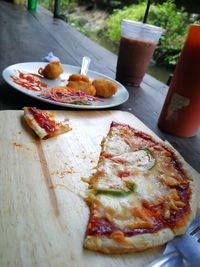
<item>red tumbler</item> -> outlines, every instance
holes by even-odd
[[[189,137],[194,136],[197,132],[200,125],[200,25],[194,24],[190,26],[188,34],[178,62],[172,79],[170,85],[169,90],[162,109],[158,123],[159,127],[165,131],[174,135],[182,137]]]

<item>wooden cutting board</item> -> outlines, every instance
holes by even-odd
[[[130,113],[118,111],[57,111],[56,115],[60,119],[68,118],[73,131],[47,140],[40,141],[26,125],[23,120],[21,111],[0,111],[0,118],[1,123],[0,128],[0,267],[16,267],[20,266],[27,267],[100,267],[104,266],[109,267],[119,266],[123,267],[132,266],[136,267],[144,266],[160,254],[164,248],[151,249],[145,252],[122,255],[106,255],[85,250],[82,246],[89,213],[88,208],[81,196],[87,186],[81,181],[81,177],[89,177],[97,163],[100,150],[100,144],[103,136],[107,134],[111,121],[123,122],[154,135],[145,125]]]

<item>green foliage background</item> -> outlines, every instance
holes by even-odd
[[[178,10],[173,0],[168,0],[162,4],[151,4],[150,10],[147,23],[161,27],[166,30],[165,31],[160,40],[159,45],[155,52],[154,57],[157,63],[162,63],[168,65],[175,65],[181,49],[185,40],[188,29],[189,24],[195,21],[195,19],[192,19],[186,11],[182,8]],[[114,41],[119,41],[121,28],[120,24],[122,19],[128,19],[138,21],[142,21],[145,11],[146,5],[146,1],[144,1],[137,5],[134,4],[128,7],[125,7],[121,10],[115,10],[113,14],[109,18],[107,21],[107,28],[108,36]]]

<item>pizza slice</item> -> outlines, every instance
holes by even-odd
[[[52,112],[45,111],[38,109],[34,107],[24,107],[24,118],[30,128],[42,139],[51,137],[70,131],[71,129],[69,126],[67,121],[61,122],[56,122],[55,118],[55,114]]]
[[[105,253],[125,253],[143,250],[157,246],[162,245],[170,240],[175,236],[183,233],[195,215],[196,211],[196,198],[193,178],[189,176],[186,169],[186,165],[180,156],[172,147],[164,142],[155,140],[154,138],[144,132],[138,131],[127,125],[113,122],[107,136],[102,142],[102,149],[96,171],[90,178],[87,192],[85,197],[90,209],[90,214],[84,242],[84,247],[91,250],[99,251]]]

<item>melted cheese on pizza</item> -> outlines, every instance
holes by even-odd
[[[137,131],[126,125],[112,124],[109,134],[102,142],[102,150],[97,168],[97,172],[91,177],[86,198],[90,206],[91,214],[87,235],[111,235],[113,231],[120,231],[125,235],[131,236],[135,234],[153,232],[157,231],[162,228],[169,227],[173,228],[181,217],[186,213],[190,212],[190,208],[189,204],[190,194],[189,183],[175,155],[168,148],[154,140],[148,135]]]

